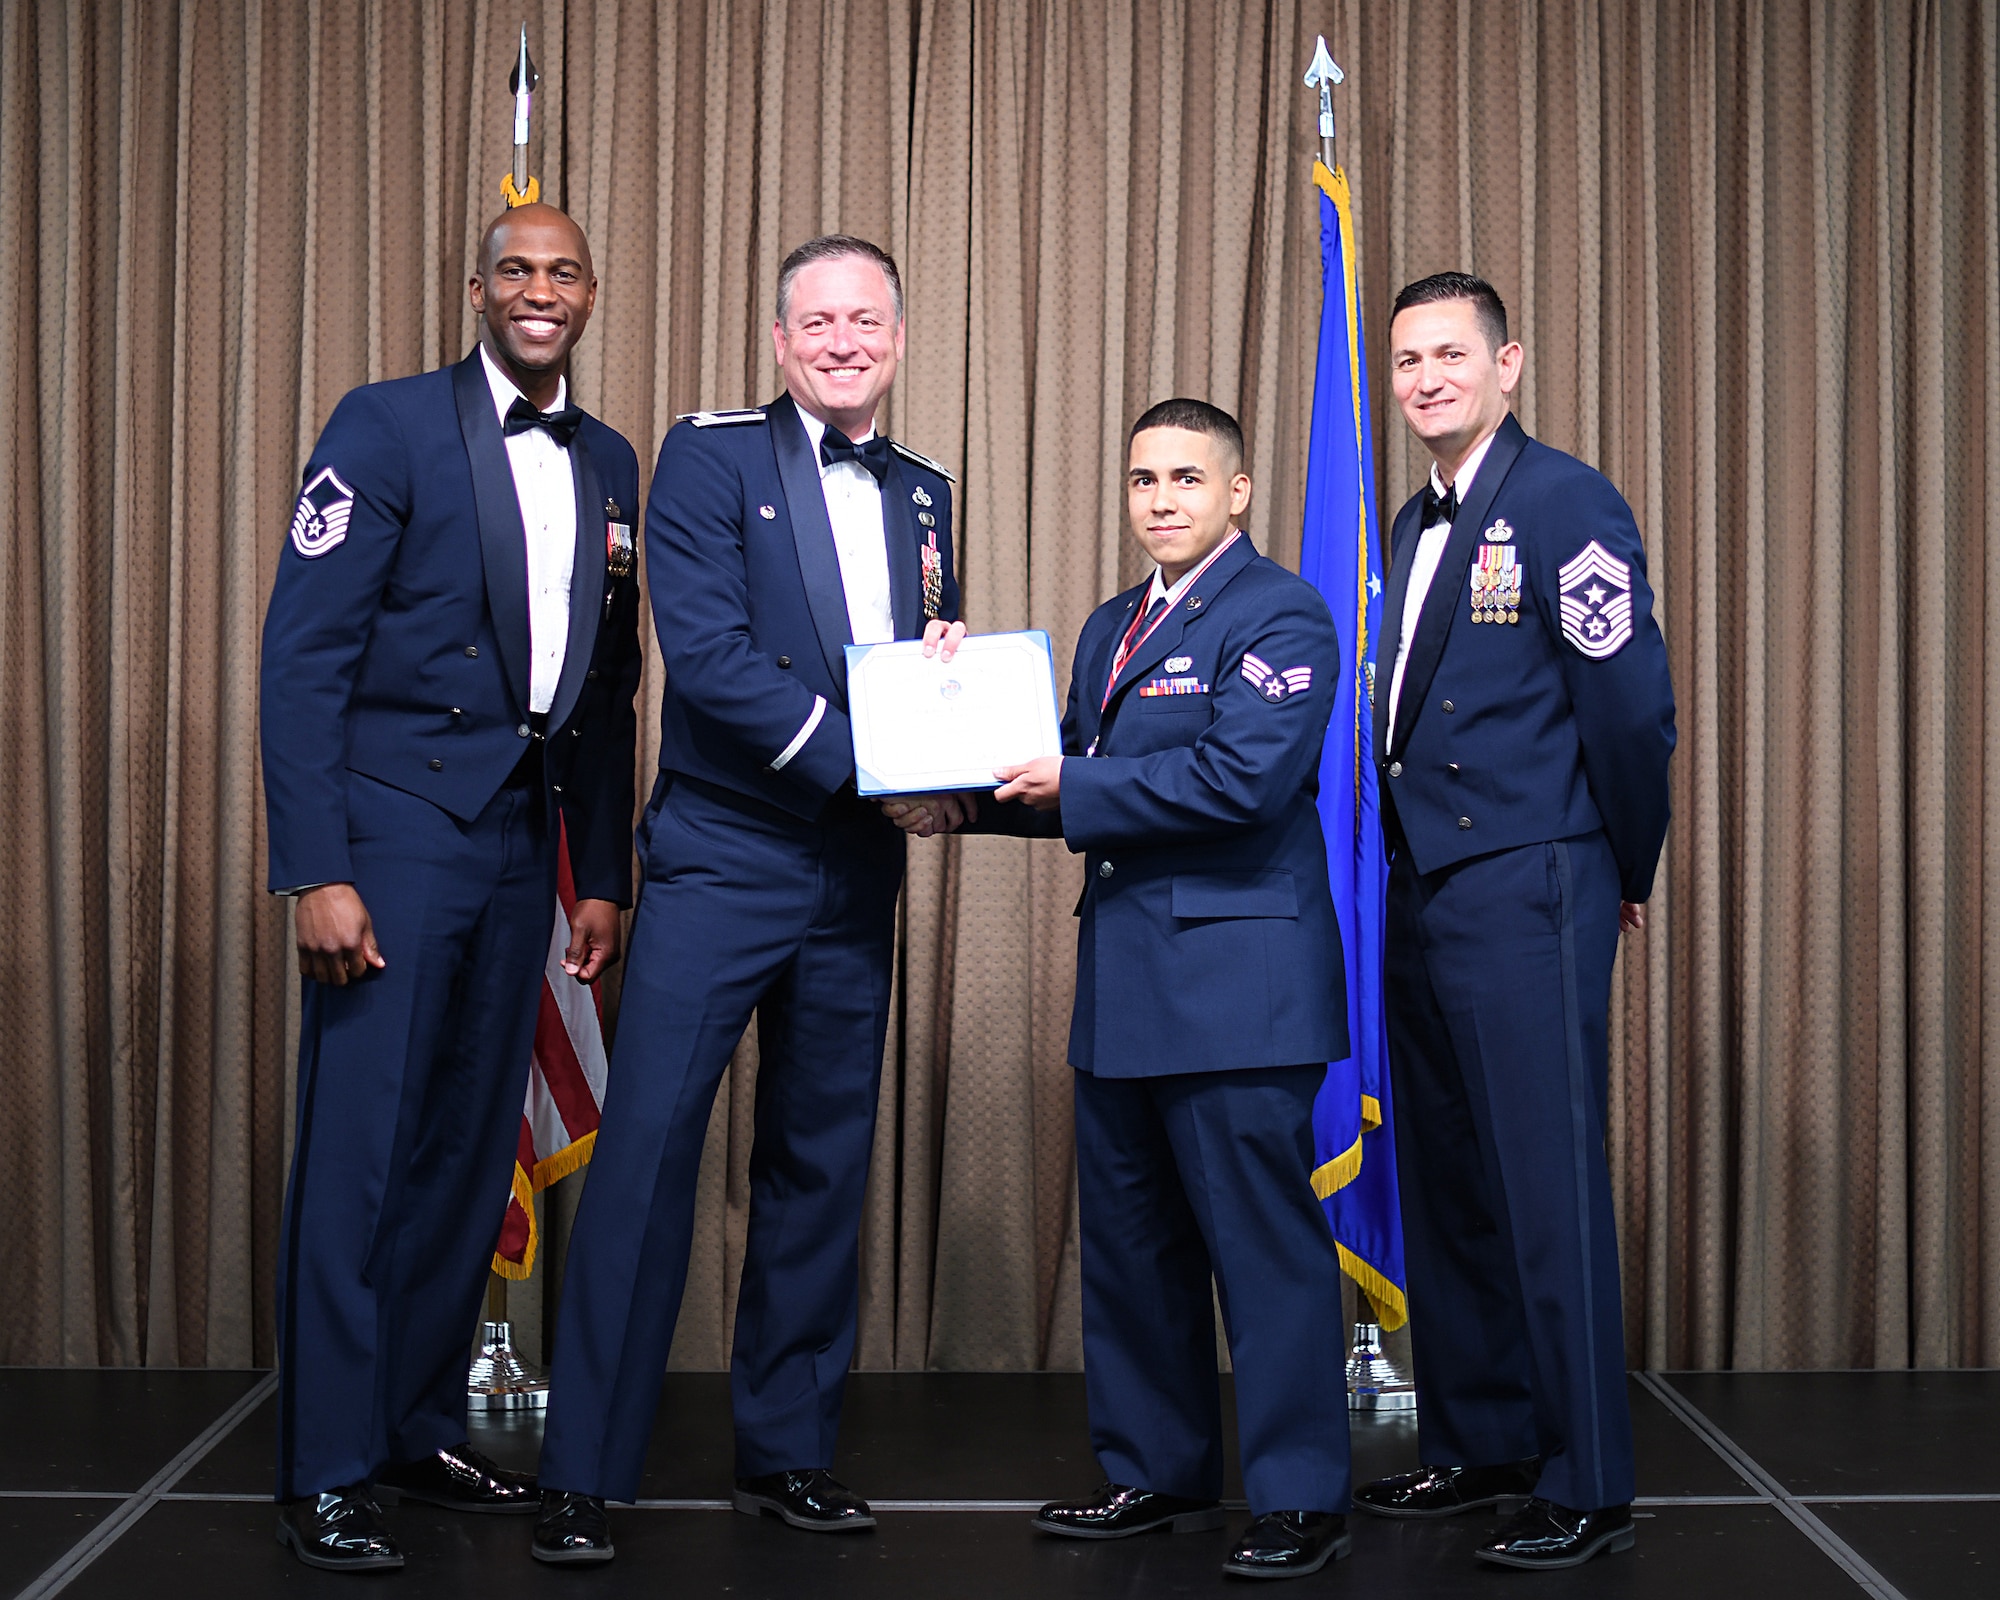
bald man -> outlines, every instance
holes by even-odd
[[[587,243],[574,221],[550,206],[508,211],[487,229],[468,289],[480,341],[456,366],[351,390],[336,407],[307,465],[279,564],[263,637],[261,715],[271,892],[294,897],[303,995],[296,1142],[277,1267],[279,1537],[308,1565],[346,1571],[400,1567],[404,1560],[376,1505],[403,1495],[467,1511],[535,1511],[538,1487],[469,1449],[466,1422],[467,1351],[510,1183],[556,892],[558,827],[565,827],[578,897],[562,963],[575,982],[592,983],[618,955],[619,907],[629,902],[637,676],[636,455],[626,439],[574,406],[566,372],[597,292]]]

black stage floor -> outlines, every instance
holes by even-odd
[[[850,1381],[838,1474],[873,1500],[882,1522],[876,1534],[827,1539],[726,1511],[731,1441],[725,1377],[705,1374],[670,1377],[638,1508],[613,1511],[619,1559],[603,1569],[543,1569],[529,1560],[527,1519],[460,1516],[409,1503],[386,1513],[409,1556],[404,1572],[366,1580],[308,1571],[275,1542],[269,1501],[273,1380],[256,1372],[15,1369],[0,1369],[0,1596],[142,1597],[146,1600],[390,1590],[401,1596],[729,1597],[733,1600],[846,1600],[846,1596],[1063,1599],[1229,1593],[1218,1566],[1245,1512],[1224,1532],[1087,1544],[1036,1536],[1025,1517],[1043,1499],[1091,1491],[1099,1477],[1088,1448],[1079,1375],[858,1374]],[[2000,1371],[1633,1375],[1641,1518],[1637,1549],[1569,1573],[1529,1576],[1482,1569],[1469,1554],[1493,1521],[1477,1516],[1419,1526],[1355,1517],[1353,1556],[1284,1592],[1423,1597],[1492,1596],[1498,1591],[1683,1600],[1803,1600],[1869,1594],[1880,1600],[2000,1597]],[[1415,1463],[1414,1424],[1405,1417],[1361,1416],[1353,1429],[1357,1481]],[[539,1424],[475,1425],[474,1442],[508,1464],[533,1465]]]

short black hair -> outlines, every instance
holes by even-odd
[[[844,234],[827,234],[809,240],[792,250],[782,261],[777,288],[777,320],[781,326],[785,323],[795,279],[806,267],[815,263],[859,256],[873,262],[882,272],[890,291],[896,322],[902,323],[904,311],[903,293],[896,262],[889,253],[867,240]]]
[[[1405,309],[1422,304],[1463,300],[1474,304],[1476,318],[1492,349],[1496,352],[1508,343],[1507,311],[1501,298],[1490,282],[1473,274],[1457,271],[1447,271],[1430,275],[1407,285],[1396,296],[1392,310],[1391,321]]]
[[[1207,435],[1222,441],[1233,465],[1239,469],[1245,458],[1245,441],[1241,425],[1231,414],[1207,402],[1193,398],[1175,397],[1156,403],[1141,415],[1133,424],[1128,435],[1128,448],[1139,433],[1155,428],[1174,428]]]

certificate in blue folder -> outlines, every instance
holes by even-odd
[[[845,646],[849,709],[859,794],[873,796],[997,787],[995,769],[1062,752],[1050,640],[1045,631],[1026,631],[966,636],[949,664],[923,654],[920,640]]]

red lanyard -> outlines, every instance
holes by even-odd
[[[1146,609],[1139,610],[1127,630],[1113,661],[1100,709],[1100,714],[1108,705],[1114,688],[1123,669],[1173,610],[1172,604],[1161,605],[1157,616],[1140,633],[1141,624],[1145,622]],[[1203,560],[1188,578],[1188,588],[1200,575],[1239,535],[1241,530],[1236,530]]]

